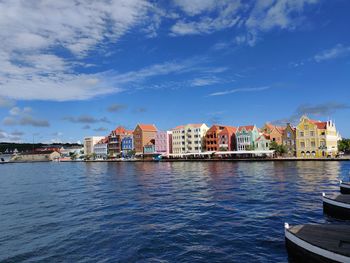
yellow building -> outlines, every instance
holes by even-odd
[[[296,147],[297,157],[310,158],[320,158],[335,157],[338,153],[338,145],[339,135],[337,132],[335,124],[333,121],[328,121],[324,122],[312,120],[306,116],[302,116],[299,123],[296,128]]]

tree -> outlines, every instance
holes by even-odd
[[[346,153],[350,153],[350,139],[343,139],[339,141],[338,142],[338,150]]]
[[[276,154],[280,156],[286,153],[287,151],[287,149],[285,145],[280,145],[276,143],[278,142],[272,141],[269,148],[270,150],[274,150]]]

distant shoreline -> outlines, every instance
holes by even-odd
[[[315,158],[311,159],[303,158],[267,158],[261,159],[257,158],[241,159],[166,159],[156,160],[144,159],[122,160],[95,160],[79,161],[67,160],[56,162],[59,163],[102,163],[100,162],[109,163],[117,163],[140,162],[150,162],[154,163],[161,162],[215,162],[299,162],[297,161],[306,162],[313,162],[317,161],[324,162],[334,162],[338,161],[341,162],[346,161],[350,161],[350,156],[345,158]],[[52,162],[56,161],[12,161],[10,162],[4,162],[0,163],[1,164],[6,164],[27,163],[35,163]]]

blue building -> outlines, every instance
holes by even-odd
[[[123,138],[122,137],[121,145],[123,156],[127,156],[127,154],[128,152],[133,150],[134,148],[133,140],[133,136],[127,136]]]

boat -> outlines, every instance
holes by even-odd
[[[13,154],[8,154],[4,153],[6,154],[0,154],[0,163],[6,163],[10,162],[12,157],[13,157]]]
[[[289,256],[295,260],[295,262],[333,262],[350,263],[350,225],[319,224],[310,224],[291,226],[287,223],[285,223],[285,243]]]
[[[350,182],[346,182],[340,181],[340,192],[343,194],[350,194]]]
[[[333,217],[341,219],[350,219],[350,195],[336,194],[338,195],[332,196],[327,196],[324,192],[322,195],[324,213],[325,213]]]

